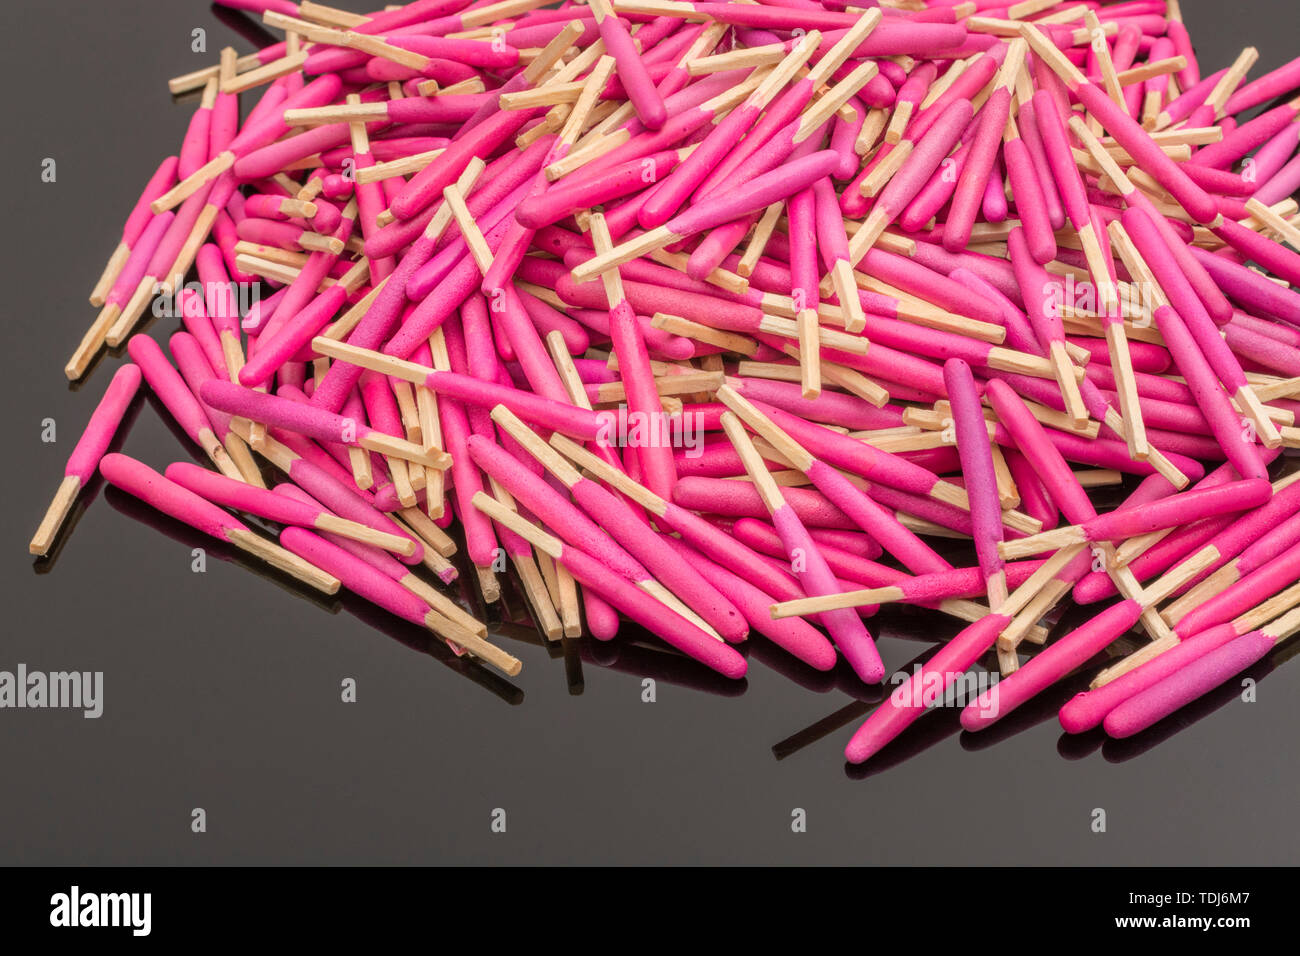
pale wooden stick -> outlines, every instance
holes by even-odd
[[[535,616],[535,624],[548,641],[559,640],[563,633],[563,627],[538,567],[529,553],[528,554],[510,555],[526,597]],[[513,496],[490,475],[489,484],[496,499],[513,510],[515,506]]]
[[[274,543],[266,540],[249,529],[235,528],[226,531],[226,539],[240,549],[259,558],[279,570],[317,590],[330,595],[337,593],[341,586],[339,579]]]
[[[74,504],[81,487],[80,479],[75,475],[68,475],[63,478],[54,497],[29,545],[29,553],[38,556],[44,556],[48,554]]]
[[[729,352],[745,355],[754,355],[758,349],[758,342],[741,334],[718,330],[681,317],[657,313],[652,318],[651,326],[671,333],[722,348]]]
[[[687,73],[692,76],[699,76],[736,69],[775,65],[785,58],[788,52],[783,44],[768,44],[762,46],[734,49],[725,53],[699,57],[692,60],[687,64]]]
[[[775,228],[784,206],[784,200],[769,206],[760,218],[737,267],[737,271],[740,275],[748,277],[756,266]]]
[[[1224,107],[1228,99],[1237,88],[1258,59],[1259,51],[1252,46],[1243,49],[1226,73],[1222,76],[1207,98],[1204,105],[1214,106],[1216,119],[1224,116]]]
[[[582,632],[581,616],[577,584],[571,573],[561,565],[554,564],[559,594],[559,609],[564,638],[576,638],[581,636]]]

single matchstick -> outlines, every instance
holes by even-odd
[[[80,491],[93,475],[113,439],[124,416],[139,387],[142,376],[138,366],[126,364],[116,372],[66,463],[64,477],[56,494],[29,545],[29,553],[41,557],[49,553]]]

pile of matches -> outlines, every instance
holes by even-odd
[[[508,675],[521,667],[443,587],[457,575],[448,558],[462,541],[484,602],[498,600],[507,557],[544,637],[613,639],[626,618],[726,678],[742,678],[750,629],[814,669],[846,664],[866,684],[888,677],[869,627],[881,604],[901,601],[966,623],[851,736],[847,759],[866,761],[987,655],[1003,677],[961,714],[975,732],[1081,668],[1112,664],[1060,711],[1066,731],[1133,735],[1239,673],[1300,627],[1300,482],[1268,473],[1300,439],[1300,215],[1300,98],[1300,59],[1247,83],[1256,50],[1203,77],[1175,1],[968,0],[694,2],[678,0],[424,0],[361,15],[309,2],[224,0],[286,34],[283,42],[171,81],[173,93],[203,91],[178,155],[164,159],[142,193],[90,301],[102,309],[65,370],[77,380],[105,345],[128,352],[82,437],[31,551],[45,554],[77,493],[97,468],[111,484],[327,593],[346,588]],[[175,462],[162,472],[106,448],[142,378],[214,467]],[[171,296],[183,326],[163,348],[133,330],[156,295]],[[1105,608],[1070,633],[1049,638],[1046,620],[1064,600]],[[242,310],[235,291],[255,282],[274,291]],[[274,542],[233,513],[284,526]]]

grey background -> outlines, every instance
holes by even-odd
[[[929,715],[864,773],[846,769],[841,748],[876,692],[806,671],[756,637],[746,683],[729,686],[650,648],[630,644],[546,650],[517,628],[500,638],[526,665],[513,682],[452,664],[420,634],[348,598],[321,603],[285,581],[251,572],[229,553],[96,482],[54,563],[32,564],[24,547],[59,481],[65,458],[120,357],[101,362],[82,389],[69,388],[60,368],[94,313],[84,299],[118,237],[121,219],[160,157],[177,149],[193,105],[171,103],[165,79],[213,62],[223,44],[251,48],[206,5],[189,2],[48,3],[10,0],[2,43],[8,131],[3,158],[5,334],[1,380],[4,426],[1,668],[104,671],[105,716],[87,721],[77,712],[0,710],[0,864],[455,863],[587,863],[1274,864],[1295,862],[1296,705],[1300,666],[1283,666],[1280,654],[1256,668],[1258,703],[1222,694],[1124,747],[1095,736],[1063,740],[1053,714],[1078,681],[979,736],[961,734],[955,709]],[[1226,64],[1249,42],[1261,49],[1255,76],[1295,55],[1300,8],[1289,2],[1183,3],[1205,72]],[[157,467],[197,451],[164,424],[152,396],[137,403],[125,450]],[[953,626],[928,615],[899,615],[881,621],[881,652],[892,669],[926,653]],[[190,573],[190,547],[209,547],[208,573]],[[658,677],[658,703],[641,703],[641,674]],[[190,52],[190,29],[208,29],[208,54]],[[358,681],[358,703],[340,703],[340,680]],[[41,420],[57,419],[59,442],[41,444]],[[1091,833],[1090,812],[1106,808],[1110,832]],[[190,833],[190,811],[206,809],[208,833]],[[791,810],[807,810],[808,833],[791,834]],[[40,182],[42,158],[57,159],[57,183]],[[490,813],[507,810],[508,833],[490,833]],[[159,319],[148,331],[164,342],[176,323]]]

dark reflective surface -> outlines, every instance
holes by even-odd
[[[260,32],[244,18],[188,2],[47,3],[14,0],[3,42],[10,131],[4,152],[5,278],[3,580],[6,623],[0,643],[0,668],[104,671],[104,717],[91,721],[72,711],[0,710],[0,863],[470,862],[1285,863],[1296,860],[1297,668],[1278,653],[1248,673],[1259,682],[1257,703],[1243,704],[1232,685],[1129,742],[1061,735],[1054,709],[1085,681],[1060,686],[980,735],[962,733],[955,708],[929,714],[864,768],[846,768],[841,748],[884,691],[859,685],[846,670],[817,674],[758,638],[746,652],[751,673],[741,684],[723,680],[652,641],[540,643],[516,612],[495,635],[526,667],[510,680],[454,658],[443,644],[350,596],[326,599],[94,481],[52,560],[33,563],[24,551],[76,437],[121,357],[104,358],[81,390],[67,386],[60,368],[94,313],[85,302],[135,195],[162,155],[177,149],[192,107],[171,104],[165,79],[216,61],[219,48]],[[1300,13],[1292,3],[1183,3],[1206,72],[1227,64],[1246,43],[1262,51],[1255,76],[1295,55]],[[895,612],[873,624],[890,669],[909,668],[956,630],[947,619]],[[157,467],[199,452],[163,421],[152,397],[137,400],[124,450]],[[59,442],[40,443],[41,419],[57,420]],[[190,572],[193,547],[208,549],[207,573]],[[208,53],[189,51],[193,28],[207,29]],[[1093,808],[1107,810],[1108,833],[1090,832]],[[43,158],[57,160],[57,183],[39,181]],[[190,832],[193,808],[207,811],[207,833]],[[807,833],[790,832],[793,809],[807,811]],[[340,702],[342,680],[356,680],[357,703]],[[490,832],[493,809],[506,810],[507,833]],[[642,703],[642,678],[656,680],[657,702]],[[149,332],[164,341],[176,320],[159,319]]]

